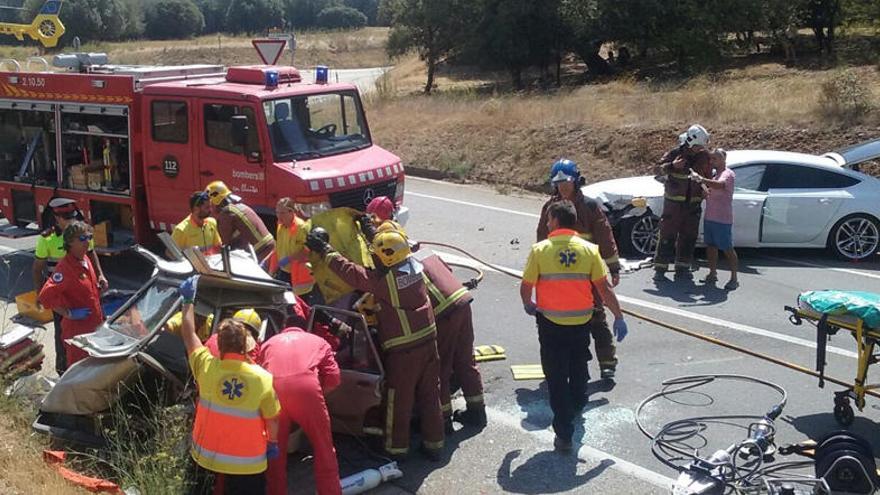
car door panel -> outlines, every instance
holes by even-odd
[[[823,233],[834,220],[847,195],[844,191],[821,190],[771,189],[765,207],[764,230],[762,241],[773,244],[781,243],[785,244],[794,243],[800,244],[812,242]]]
[[[763,211],[767,197],[766,193],[754,191],[739,191],[734,193],[733,202],[733,241],[735,246],[742,247],[755,247],[759,246],[761,240],[762,222]]]

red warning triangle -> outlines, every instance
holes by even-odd
[[[264,64],[269,65],[276,65],[282,54],[287,42],[287,39],[253,39],[252,43]]]

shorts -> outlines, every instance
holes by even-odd
[[[709,247],[714,247],[724,251],[728,250],[733,248],[732,235],[732,224],[721,223],[708,220],[704,220],[703,233],[704,244]]]

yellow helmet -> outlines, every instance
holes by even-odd
[[[405,231],[400,224],[392,220],[385,220],[379,224],[376,228],[376,233],[386,232],[391,231],[397,231],[401,233],[406,236]]]
[[[213,205],[218,205],[231,194],[231,190],[226,185],[223,181],[213,181],[207,185],[205,190],[208,194],[210,201]]]
[[[380,260],[382,264],[388,267],[394,266],[404,261],[407,257],[411,255],[411,250],[406,235],[402,231],[396,230],[385,230],[376,234],[371,245],[371,250]]]
[[[233,316],[233,319],[246,325],[256,333],[254,334],[259,334],[262,324],[262,320],[258,313],[253,309],[247,308],[238,310]]]

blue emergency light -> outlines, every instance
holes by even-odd
[[[316,67],[316,75],[315,80],[316,84],[327,84],[329,76],[329,68],[326,66],[320,65]]]
[[[277,71],[272,70],[265,73],[265,84],[267,88],[271,88],[273,89],[278,87],[279,81],[279,75]]]

